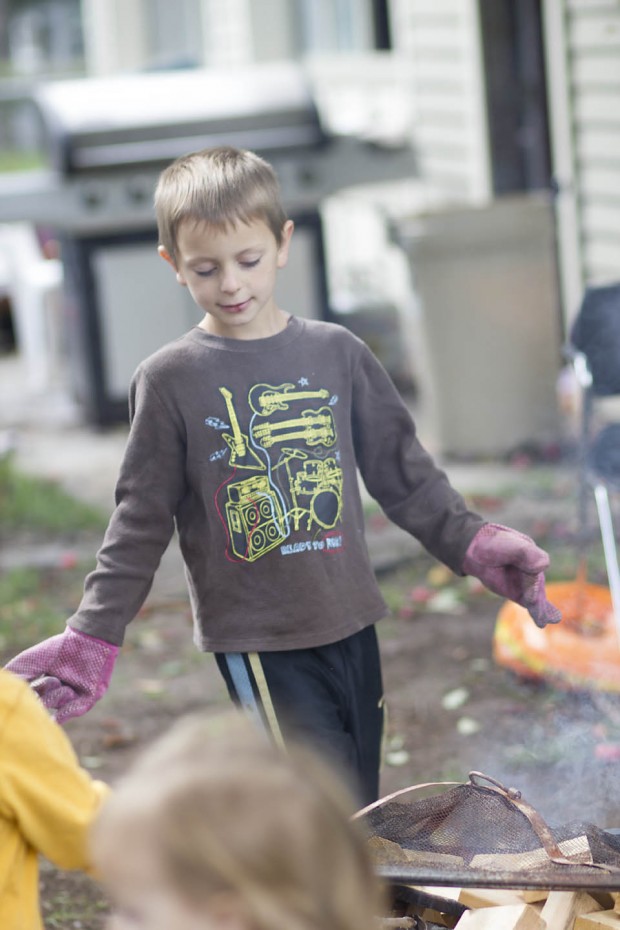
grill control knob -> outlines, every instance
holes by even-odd
[[[80,196],[83,206],[89,211],[100,209],[105,204],[105,194],[102,189],[94,185],[89,185],[82,188]]]
[[[150,201],[152,194],[152,188],[141,178],[134,178],[127,183],[125,189],[127,197],[132,203],[138,206]]]

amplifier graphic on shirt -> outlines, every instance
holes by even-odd
[[[270,485],[267,475],[256,475],[228,486],[228,499],[225,505],[226,522],[228,527],[232,550],[237,557],[249,562],[253,562],[288,538],[288,525],[278,496]]]

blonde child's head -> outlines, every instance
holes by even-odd
[[[181,223],[187,220],[216,227],[226,228],[241,222],[247,223],[257,219],[261,220],[270,228],[279,246],[287,218],[281,203],[278,180],[272,166],[254,153],[226,146],[202,150],[180,157],[161,173],[156,189],[154,199],[160,242],[172,259],[176,259],[177,245],[177,231]]]
[[[173,926],[179,930],[370,930],[381,906],[381,897],[362,835],[350,818],[353,808],[348,792],[318,758],[297,747],[284,754],[236,716],[226,716],[216,722],[192,717],[178,723],[140,759],[105,806],[92,834],[94,859],[120,910],[114,928],[152,930]]]

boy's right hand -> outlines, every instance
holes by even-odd
[[[63,633],[52,637],[24,651],[6,665],[6,669],[28,681],[58,722],[82,715],[92,708],[107,690],[119,647],[67,627]]]

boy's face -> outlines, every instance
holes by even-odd
[[[188,288],[193,299],[206,314],[200,326],[215,335],[239,339],[256,339],[273,335],[285,327],[287,316],[275,303],[274,293],[277,271],[286,264],[293,224],[290,220],[284,224],[280,246],[267,225],[262,220],[256,219],[248,224],[240,223],[226,228],[214,227],[202,222],[183,221],[177,232],[177,255],[174,261],[162,245],[158,253],[175,268],[178,282]]]

